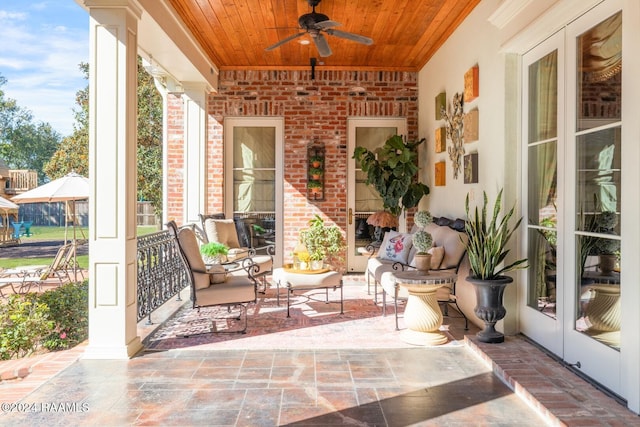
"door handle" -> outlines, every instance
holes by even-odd
[[[348,211],[348,224],[351,225],[352,223],[353,215],[352,208],[349,208]]]

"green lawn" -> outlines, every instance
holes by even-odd
[[[32,236],[28,237],[24,237],[24,239],[45,240],[64,240],[65,236],[65,227],[36,226],[32,226],[31,229]],[[138,226],[137,231],[138,235],[145,235],[157,231],[157,226]],[[76,238],[81,239],[88,237],[88,227],[78,227],[76,230]],[[67,239],[73,239],[73,228],[68,228],[67,233]]]
[[[23,241],[27,241],[27,239],[48,240],[64,240],[64,227],[41,227],[35,226],[30,229],[33,234],[31,237],[23,237]],[[53,261],[53,257],[49,258],[18,258],[0,259],[0,268],[12,268],[20,266],[37,265],[50,265]],[[156,226],[138,226],[137,231],[139,236],[152,233],[158,230]],[[81,268],[88,268],[89,262],[88,255],[77,256],[77,261]],[[88,237],[88,229],[83,226],[84,238]],[[78,228],[76,231],[76,237],[82,239],[83,237]],[[72,231],[68,229],[68,239],[73,237]]]

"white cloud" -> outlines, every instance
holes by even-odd
[[[0,73],[7,79],[7,83],[2,89],[9,98],[16,99],[20,106],[32,111],[35,121],[48,122],[63,135],[71,134],[74,120],[72,109],[76,107],[75,102],[75,93],[86,86],[87,82],[79,68],[79,63],[88,61],[88,14],[73,2],[68,0],[58,0],[33,4],[11,6],[13,10],[0,10]]]

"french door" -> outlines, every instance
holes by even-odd
[[[365,184],[366,174],[362,172],[352,157],[356,147],[365,147],[371,151],[382,146],[389,137],[395,135],[406,135],[406,118],[349,118],[348,123],[348,168],[347,175],[348,183],[347,254],[347,269],[351,272],[365,272],[368,257],[362,250],[376,239],[374,227],[367,224],[366,220],[373,213],[383,209],[382,200],[373,187]],[[400,218],[400,227],[403,227],[403,218]]]
[[[528,169],[523,175],[523,192],[526,196],[527,251],[530,263],[526,291],[520,296],[521,331],[560,357],[567,363],[616,393],[624,395],[620,357],[622,320],[620,302],[627,285],[621,278],[622,207],[624,203],[622,184],[626,168],[624,159],[625,143],[622,137],[622,14],[620,1],[612,0],[600,4],[523,56],[523,163]]]
[[[225,118],[224,145],[225,184],[224,189],[224,211],[226,218],[241,218],[247,225],[251,247],[259,247],[268,244],[275,244],[274,265],[283,265],[283,222],[282,218],[283,194],[283,139],[284,124],[282,118],[266,117],[243,117],[241,118]]]

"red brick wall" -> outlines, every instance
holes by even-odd
[[[166,173],[167,185],[167,203],[164,208],[166,211],[168,220],[175,220],[179,223],[182,223],[184,208],[183,210],[184,198],[184,181],[182,172],[184,167],[184,126],[183,101],[179,95],[175,95],[170,93],[167,99],[168,108],[167,109],[167,136],[168,140],[167,153],[167,169]]]
[[[285,261],[296,243],[299,229],[306,226],[309,219],[317,212],[329,224],[336,224],[344,229],[347,221],[346,166],[353,153],[347,153],[347,117],[403,117],[407,118],[408,138],[418,139],[417,73],[391,72],[325,71],[316,69],[315,80],[311,80],[310,71],[222,71],[219,80],[219,92],[210,95],[208,100],[209,126],[208,168],[209,172],[208,199],[209,213],[222,211],[223,186],[222,151],[222,128],[225,116],[269,116],[284,117],[285,160],[284,188],[285,212],[284,225]],[[306,168],[307,144],[314,141],[323,142],[326,150],[325,201],[308,201],[306,197]],[[179,188],[170,188],[171,195]],[[172,199],[170,206],[178,205]]]

